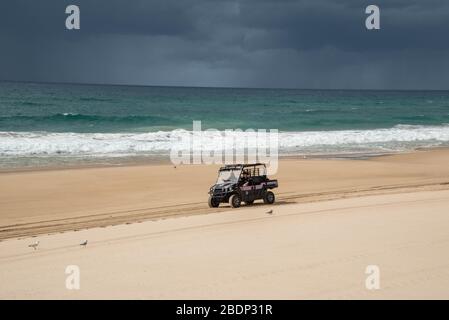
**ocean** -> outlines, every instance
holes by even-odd
[[[201,121],[203,129],[279,129],[279,151],[281,155],[305,156],[359,156],[409,151],[419,148],[426,148],[449,145],[449,91],[382,91],[216,88],[122,86],[23,83],[0,82],[0,168],[46,166],[85,163],[93,164],[118,163],[134,158],[147,159],[167,156],[174,142],[183,134],[188,134],[192,129],[192,121]]]

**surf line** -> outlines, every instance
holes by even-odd
[[[209,314],[211,307],[193,306],[195,307],[188,306],[185,304],[182,305],[184,306],[178,306],[177,309],[176,314],[179,315],[202,315],[206,318]]]

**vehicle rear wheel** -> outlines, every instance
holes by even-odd
[[[219,207],[219,201],[216,199],[212,197],[209,197],[208,202],[209,207],[211,208],[215,208]]]
[[[254,203],[253,199],[252,201],[245,201],[245,204],[248,205],[252,205]]]
[[[232,195],[229,199],[229,204],[232,206],[230,207],[236,208],[240,207],[241,203],[241,199],[239,195],[237,194]]]
[[[275,196],[273,192],[269,191],[265,193],[265,195],[263,200],[265,204],[273,204],[275,201]]]

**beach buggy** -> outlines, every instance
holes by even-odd
[[[253,204],[255,200],[261,199],[267,204],[273,204],[275,201],[275,194],[270,190],[278,187],[278,180],[271,180],[267,177],[265,164],[259,163],[254,164],[245,164],[227,165],[220,168],[218,178],[216,184],[209,189],[209,198],[208,203],[210,207],[216,208],[222,203],[229,203],[234,208],[238,208],[243,201],[247,206]]]

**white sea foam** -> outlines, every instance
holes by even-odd
[[[57,133],[35,132],[0,132],[0,156],[79,156],[90,155],[107,156],[153,154],[167,154],[175,144],[184,143],[179,140],[185,135],[191,135],[192,132],[182,130],[170,131],[164,131],[145,133]],[[449,125],[437,126],[417,126],[399,125],[388,129],[356,130],[292,132],[279,132],[279,139],[280,153],[298,154],[317,153],[333,153],[381,151],[401,151],[413,149],[419,147],[428,147],[449,144]],[[202,149],[215,150],[220,148],[213,137],[220,133],[206,133],[202,141]],[[235,138],[243,138],[244,132],[234,132]]]

